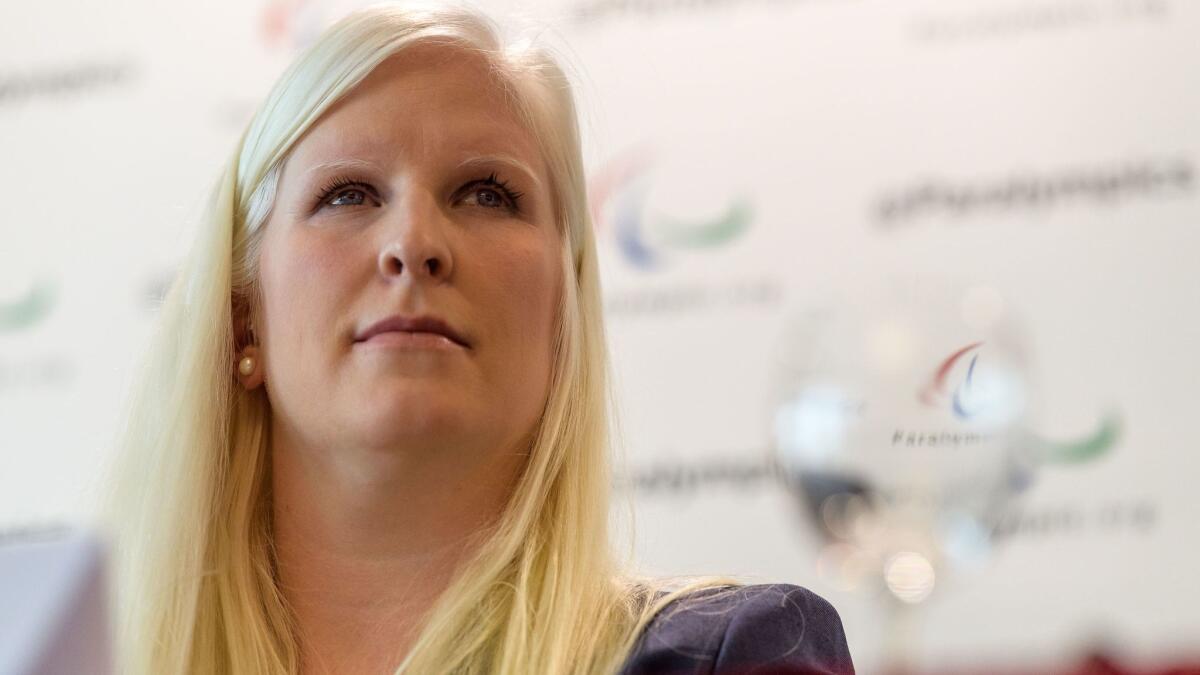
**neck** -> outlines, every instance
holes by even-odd
[[[303,672],[391,673],[416,638],[423,618],[502,511],[516,479],[522,457],[517,453],[449,451],[429,453],[309,447],[282,429],[273,427],[272,452],[273,524],[280,587],[297,624]]]

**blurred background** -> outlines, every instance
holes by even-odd
[[[724,574],[810,586],[840,609],[859,670],[876,672],[898,628],[874,571],[855,573],[814,496],[778,466],[779,379],[803,348],[790,327],[812,311],[867,313],[880,288],[927,281],[1015,320],[1031,400],[1020,426],[1057,450],[1024,462],[1007,495],[987,516],[983,554],[948,558],[908,603],[904,632],[908,661],[930,672],[1110,672],[1109,667],[1161,673],[1200,662],[1200,425],[1200,265],[1200,4],[1190,0],[546,0],[488,2],[485,8],[505,25],[536,26],[539,39],[561,51],[578,86],[627,473],[614,488],[636,504],[636,555],[647,573]],[[277,75],[322,28],[359,3],[285,0],[55,2],[0,4],[0,534],[91,521],[134,365],[218,170]],[[927,362],[929,375],[971,382],[954,357]],[[923,341],[944,357],[964,345],[935,331]],[[938,430],[896,428],[897,445]]]

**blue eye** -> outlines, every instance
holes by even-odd
[[[487,209],[502,209],[514,214],[521,213],[520,204],[523,193],[510,188],[507,182],[500,179],[493,173],[486,177],[470,181],[460,189],[461,202]],[[338,177],[321,189],[314,208],[314,212],[325,206],[336,207],[346,207],[367,205],[368,200],[376,199],[376,194],[372,187],[364,182],[346,177]]]
[[[337,178],[320,190],[315,209],[327,204],[331,206],[355,206],[365,204],[371,191],[370,187],[359,181],[347,178]]]
[[[520,212],[519,203],[523,193],[511,189],[506,181],[499,180],[496,174],[492,173],[486,178],[474,181],[467,185],[468,190],[467,197],[473,199],[476,205],[489,209],[504,208],[515,214]]]
[[[496,190],[488,188],[481,188],[476,190],[472,193],[475,197],[475,201],[478,205],[492,208],[505,206],[505,199]]]
[[[360,205],[365,202],[366,197],[363,191],[355,189],[341,191],[330,203],[330,205]],[[352,200],[350,201],[342,201],[348,197]]]

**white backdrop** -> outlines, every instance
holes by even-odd
[[[1070,657],[1100,642],[1132,657],[1184,656],[1200,635],[1200,497],[1196,496],[1200,310],[1200,175],[1200,5],[1186,0],[582,0],[488,4],[495,15],[533,17],[578,70],[622,428],[638,510],[637,551],[648,570],[665,573],[728,573],[807,584],[841,610],[856,659],[869,673],[883,631],[870,602],[818,573],[816,539],[768,470],[771,376],[787,312],[817,305],[836,292],[847,297],[889,275],[942,275],[994,288],[1024,317],[1043,401],[1036,422],[1042,435],[1065,440],[1087,438],[1107,420],[1120,431],[1094,461],[1042,468],[1007,522],[1004,542],[984,568],[950,578],[924,608],[920,646],[930,665],[999,660],[1033,665]],[[0,529],[85,520],[111,443],[130,369],[152,325],[154,301],[183,252],[203,198],[254,107],[298,48],[345,7],[313,2],[88,3],[62,1],[0,5],[0,438]],[[668,223],[690,223],[687,240],[671,239]],[[702,233],[695,225],[723,217],[723,225]]]

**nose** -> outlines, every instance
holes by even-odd
[[[453,257],[446,237],[449,224],[432,199],[411,195],[406,204],[399,207],[396,214],[391,220],[378,259],[379,272],[388,280],[409,277],[412,282],[419,279],[435,281],[445,280],[453,270]]]

